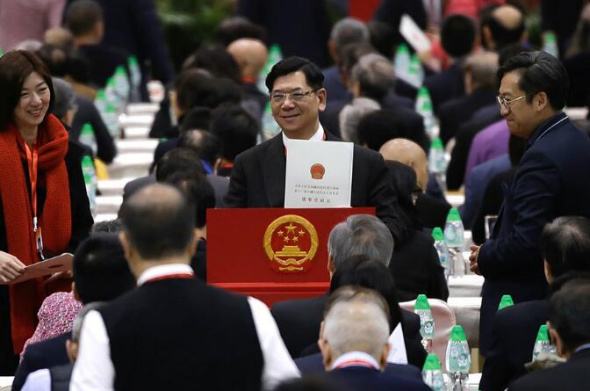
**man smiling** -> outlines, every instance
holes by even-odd
[[[500,86],[498,100],[502,116],[506,119],[509,130],[514,135],[529,140],[512,184],[504,186],[504,202],[490,241],[479,247],[471,246],[471,270],[486,277],[482,292],[482,302],[480,324],[480,350],[485,357],[489,347],[491,321],[503,294],[510,294],[515,302],[543,299],[546,295],[546,282],[543,271],[543,262],[540,251],[540,236],[545,224],[560,216],[573,215],[590,217],[590,141],[587,136],[574,126],[562,110],[565,105],[569,84],[567,73],[558,59],[544,52],[530,52],[519,54],[509,59],[499,71]]]
[[[286,157],[289,139],[316,141],[341,141],[323,129],[319,121],[319,112],[326,108],[327,94],[323,86],[323,74],[317,66],[308,60],[300,57],[291,57],[281,61],[273,67],[266,80],[266,85],[269,90],[273,117],[282,129],[281,134],[243,153],[236,158],[226,202],[229,207],[284,207]],[[381,155],[355,145],[353,159],[351,207],[372,206],[376,208],[376,213],[390,229],[397,243],[403,242],[406,229],[399,217],[396,196],[388,178],[388,172]]]

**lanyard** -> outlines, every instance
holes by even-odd
[[[41,228],[38,224],[37,205],[37,194],[38,172],[38,150],[36,140],[33,144],[32,149],[25,141],[25,148],[28,166],[29,176],[31,187],[31,198],[33,218],[33,232],[34,232],[37,249],[42,260],[44,259],[43,252],[43,243],[42,239]]]

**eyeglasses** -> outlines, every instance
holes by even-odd
[[[510,105],[515,102],[520,100],[528,96],[530,94],[527,94],[520,96],[510,100],[508,100],[503,97],[499,95],[497,95],[497,102],[500,106],[500,107],[510,111]]]
[[[304,100],[308,96],[316,92],[316,90],[311,90],[307,91],[296,91],[288,93],[278,92],[272,93],[271,98],[272,102],[279,104],[284,102],[288,99],[296,102],[300,102]]]

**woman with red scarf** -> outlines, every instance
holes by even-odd
[[[79,242],[88,235],[92,222],[80,164],[80,151],[69,145],[68,133],[59,120],[51,114],[53,87],[50,75],[45,66],[37,56],[27,51],[11,51],[0,58],[0,285],[0,310],[0,375],[13,375],[17,362],[17,354],[22,350],[24,342],[33,334],[37,321],[37,312],[43,300],[51,291],[51,287],[40,278],[11,285],[6,285],[22,274],[26,266],[66,251],[73,252]]]

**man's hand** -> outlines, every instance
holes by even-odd
[[[474,273],[481,276],[481,272],[478,265],[478,259],[479,251],[481,246],[472,245],[470,246],[471,254],[469,258],[470,264],[470,270]]]
[[[0,282],[4,283],[8,283],[12,281],[23,274],[25,266],[19,259],[5,252],[0,251]]]

